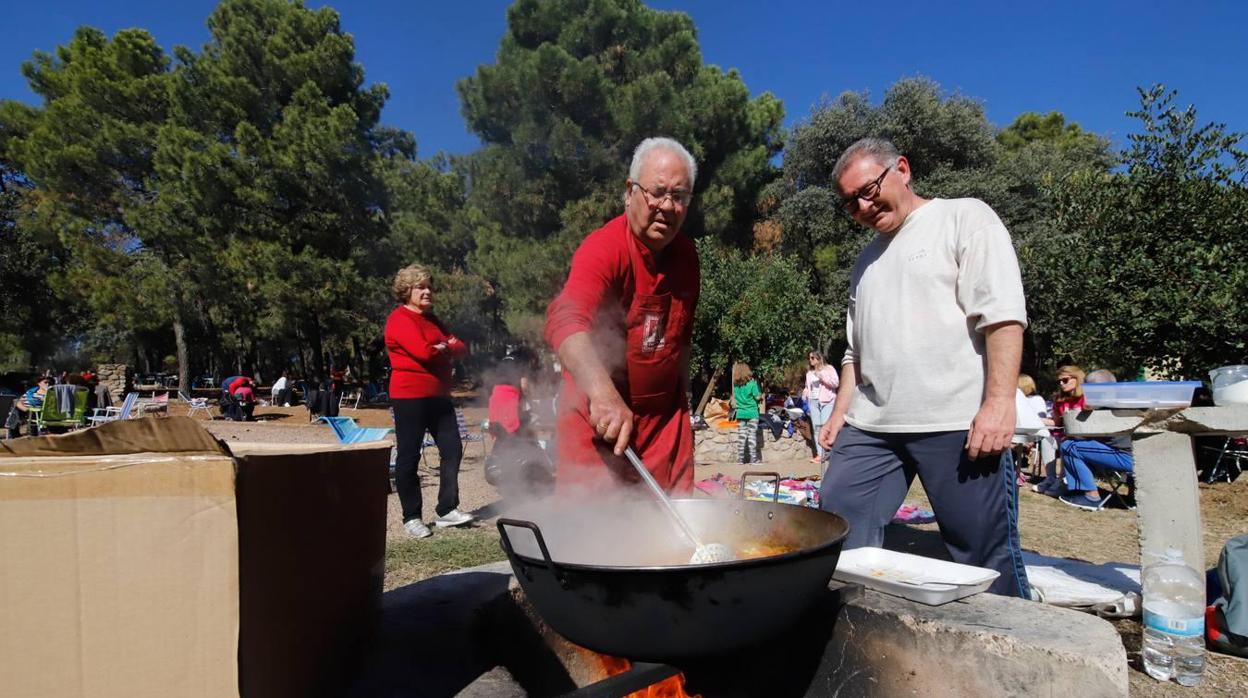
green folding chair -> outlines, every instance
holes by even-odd
[[[88,421],[86,416],[89,389],[79,386],[57,385],[50,388],[44,397],[41,409],[32,412],[31,420],[41,433],[50,429],[63,429],[70,430],[85,427]],[[71,412],[67,413],[60,411],[59,391],[72,391],[73,408]]]

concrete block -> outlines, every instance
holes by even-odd
[[[1137,434],[1133,441],[1134,450],[1137,515],[1142,568],[1157,561],[1156,556],[1171,547],[1183,551],[1185,562],[1197,570],[1205,570],[1198,479],[1189,435],[1171,432]]]
[[[1082,613],[1013,598],[982,594],[934,608],[872,591],[865,591],[842,607],[822,661],[806,696],[1036,696],[1126,696],[1128,692],[1127,662],[1124,648],[1114,626],[1102,619]]]

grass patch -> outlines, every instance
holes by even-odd
[[[387,541],[385,583],[386,590],[413,583],[446,572],[504,560],[505,556],[500,547],[497,530],[492,526],[477,526],[434,529],[434,536],[423,539],[404,538]]]

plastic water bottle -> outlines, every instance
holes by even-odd
[[[1170,549],[1156,563],[1145,568],[1142,576],[1143,592],[1143,662],[1147,673],[1154,678],[1163,681],[1174,679],[1182,686],[1195,686],[1200,682],[1205,665],[1204,638],[1205,585],[1203,575],[1184,563],[1181,551]]]

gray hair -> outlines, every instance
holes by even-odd
[[[682,159],[689,174],[689,184],[691,188],[695,185],[697,173],[697,164],[693,157],[683,145],[674,139],[666,137],[652,137],[644,140],[638,145],[634,151],[629,170],[629,179],[634,182],[638,181],[642,166],[649,154],[655,150],[666,150],[673,153]],[[625,202],[629,192],[625,192]]]
[[[1118,382],[1113,373],[1105,369],[1098,369],[1088,373],[1083,382],[1086,383],[1109,383]]]
[[[839,157],[831,174],[831,185],[836,187],[839,180],[848,166],[860,158],[869,157],[877,163],[886,167],[895,165],[900,157],[900,153],[894,144],[890,141],[882,138],[868,137],[858,140],[847,148]]]

